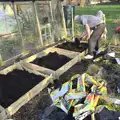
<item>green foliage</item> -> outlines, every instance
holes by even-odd
[[[88,66],[87,73],[91,75],[93,75],[97,74],[99,70],[99,66],[95,64],[92,64]]]
[[[27,35],[25,32],[23,38],[24,36],[24,43],[31,43],[35,44],[37,42],[38,38],[38,36],[34,33],[29,32]]]
[[[114,34],[112,38],[111,44],[116,46],[120,44],[120,35],[118,34]]]
[[[14,47],[20,44],[19,43],[17,40],[4,40],[0,42],[0,53],[3,59],[5,59],[11,57],[11,56],[13,53]]]
[[[115,19],[111,22],[115,23],[120,24],[120,18],[116,19]]]
[[[82,25],[81,25],[77,23],[75,23],[75,37],[80,37],[81,33],[83,30],[83,29]]]
[[[106,40],[105,39],[101,40],[101,46],[102,48],[106,48],[110,43],[110,40]]]

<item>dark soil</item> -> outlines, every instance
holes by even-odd
[[[52,103],[51,99],[47,91],[47,88],[45,89],[41,92],[34,98],[21,108],[20,109],[13,117],[13,119],[18,120],[41,120],[41,117],[40,117],[43,113],[46,107],[50,106]],[[72,75],[76,74],[80,74],[84,73],[87,69],[88,64],[89,66],[89,61],[82,60],[84,61],[81,62],[76,64],[72,67],[60,77],[59,83],[57,79],[55,82],[54,81],[54,87],[58,88],[62,84],[66,82],[70,79]],[[71,117],[71,113],[69,113],[68,117],[64,112],[59,110],[60,109],[55,109],[52,113],[52,114],[48,117],[49,118],[44,120],[73,120],[75,119]],[[49,85],[48,87],[49,87],[53,86],[53,85]],[[62,114],[62,118],[61,116]]]
[[[45,108],[51,105],[52,103],[51,99],[47,91],[47,89],[45,89],[42,91],[34,98],[21,108],[20,109],[13,117],[14,120],[41,120],[39,119],[40,115],[41,114],[42,114]]]
[[[118,64],[117,66],[111,65],[104,65],[103,67],[105,71],[103,75],[103,77],[107,82],[107,89],[109,94],[116,94],[117,95],[118,94],[117,90],[117,86],[120,90],[120,67]]]
[[[45,67],[53,70],[56,70],[63,66],[63,65],[69,61],[70,61],[70,58],[67,57],[63,55],[61,55],[56,52],[52,53],[49,53],[48,55],[41,58],[39,58],[35,59],[32,63]]]
[[[9,106],[23,95],[36,85],[41,81],[45,78],[44,77],[35,75],[31,73],[26,72],[28,71],[15,70],[11,72],[6,75],[0,75],[0,105],[1,105],[6,108]]]
[[[82,52],[88,48],[88,44],[86,43],[80,43],[78,47],[78,44],[77,46],[75,42],[67,42],[65,43],[64,43],[60,45],[56,46],[59,48],[60,48],[73,51],[78,52]]]
[[[82,61],[76,64],[67,71],[62,75],[60,76],[60,80],[68,80],[66,81],[70,80],[71,77],[76,74],[84,74],[82,73],[86,72],[87,69],[90,63],[90,61],[88,60],[82,60]]]
[[[19,110],[13,117],[15,120],[41,120],[41,116],[43,115],[45,108],[51,105],[52,103],[51,99],[47,91],[47,88],[46,89],[39,94],[39,95],[34,98]],[[58,88],[62,86],[61,85],[69,80],[70,80],[71,77],[75,74],[82,74],[86,71],[88,67],[91,63],[91,61],[87,60],[82,60],[81,62],[76,64],[72,67],[66,72],[62,75],[60,76],[59,81],[59,83],[57,79],[55,82],[54,82],[54,87]],[[57,107],[50,115],[51,116],[47,116],[49,117],[44,120],[74,120],[74,118],[72,117],[72,113],[70,110],[70,112],[67,116],[64,112],[60,111]],[[111,73],[111,68],[110,68],[107,66],[103,65],[104,69],[108,72],[104,74],[104,78],[108,80],[107,81],[108,83],[111,79],[109,77]],[[110,91],[108,90],[110,92],[114,92],[114,90],[112,86],[112,85],[114,82],[115,81],[110,81],[112,82],[108,84],[108,89],[109,87]],[[90,116],[85,119],[86,120],[91,120]],[[48,87],[49,87],[53,86],[53,85],[49,85]],[[114,68],[112,71],[113,72]],[[117,72],[116,74],[118,74]]]
[[[97,120],[118,120],[119,116],[120,116],[120,112],[112,111],[111,111],[106,108],[105,108],[99,113],[98,113],[95,115],[96,119]]]

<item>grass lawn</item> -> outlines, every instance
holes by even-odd
[[[76,8],[76,14],[82,15],[83,14],[89,14],[96,15],[98,10],[102,10],[106,16],[107,23],[108,35],[108,39],[111,40],[114,33],[115,27],[119,25],[117,24],[112,23],[113,20],[120,19],[120,5],[96,5],[92,7],[78,8]]]

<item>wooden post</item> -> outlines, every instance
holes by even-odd
[[[91,118],[91,120],[95,120],[95,115],[96,114],[92,113]]]
[[[73,7],[72,9],[72,36],[75,37],[74,30],[74,11],[73,13],[74,9]]]
[[[53,23],[54,21],[52,8],[51,1],[49,1],[50,10],[52,21]]]
[[[65,37],[67,37],[67,31],[66,27],[64,14],[63,7],[62,5],[62,14],[63,18],[62,16],[63,20],[63,25],[64,29]]]
[[[13,10],[15,16],[15,20],[16,19],[19,32],[22,42],[21,41],[23,49],[25,49],[23,36],[22,35],[20,24],[18,19],[17,14],[15,9],[15,5],[13,1],[11,4],[12,4]]]
[[[53,25],[54,21],[53,14],[52,5],[50,4],[52,4],[50,0],[49,2],[50,11],[52,20],[51,28]],[[50,34],[51,34],[52,41],[54,41],[54,36],[51,32]],[[54,30],[55,30],[55,29],[54,28]]]
[[[37,25],[39,37],[41,45],[42,46],[43,46],[43,42],[41,30],[40,24],[37,11],[36,8],[35,2],[32,2],[33,8],[34,11],[33,11],[35,14]]]
[[[81,0],[80,3],[80,7],[84,7],[85,5],[86,0]]]

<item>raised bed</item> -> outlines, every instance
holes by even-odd
[[[41,74],[37,72],[35,76],[35,71],[31,71],[31,69],[29,72],[25,70],[23,70],[21,65],[19,65],[19,70],[17,65],[12,65],[14,66],[10,66],[10,68],[2,71],[0,73],[0,106],[0,120],[6,120],[7,117],[12,115],[18,111],[20,107],[21,107],[25,104],[35,96],[46,87],[53,78],[51,76],[47,77],[46,75]],[[6,71],[9,70],[10,72]],[[2,74],[5,73],[6,75]],[[16,70],[15,67],[15,66],[16,66]]]
[[[45,108],[51,105],[52,103],[49,95],[47,91],[47,88],[44,90],[37,96],[27,104],[18,111],[20,112],[18,112],[14,115],[13,119],[19,120],[29,120],[27,119],[34,120],[41,120],[41,116],[43,115]],[[62,75],[60,77],[59,81],[57,81],[58,83],[60,80],[60,83],[64,83],[69,80],[70,80],[71,76],[72,76],[79,73],[80,74],[82,74],[87,71],[89,65],[92,64],[94,64],[89,61],[90,60],[82,60],[82,61],[76,64],[72,67],[66,72]],[[64,120],[75,120],[72,118],[72,114],[67,116],[66,115],[66,114],[58,109],[55,109],[50,115],[48,118],[48,120],[63,120],[63,119],[65,117],[67,118],[65,119]],[[105,70],[111,71],[110,67]],[[113,86],[111,86],[111,90],[113,91]],[[91,118],[86,119],[84,120],[91,120]],[[115,81],[111,81],[112,83],[113,85]],[[23,118],[22,116],[24,116],[24,119]],[[104,64],[103,67],[105,67]],[[60,85],[59,83],[57,84]],[[110,94],[109,91],[108,93]],[[108,82],[110,82],[109,80]],[[47,120],[47,118],[45,119]],[[111,75],[111,72],[110,73]],[[106,74],[105,75],[106,77]],[[28,110],[30,111],[27,111]]]
[[[35,56],[31,56],[31,58],[29,58],[23,61],[23,63],[22,63],[24,67],[33,69],[41,72],[42,73],[49,75],[51,74],[55,77],[54,78],[60,77],[59,76],[62,74],[75,64],[79,61],[81,60],[82,56],[84,56],[85,52],[80,53],[72,51],[62,49],[54,47],[52,47],[47,49]],[[29,63],[30,62],[32,63]]]
[[[51,53],[51,51],[49,54],[41,58],[39,58],[35,59],[32,63],[37,64],[37,65],[51,69],[55,71],[61,67],[65,64],[70,61],[70,60],[71,59],[66,56],[59,54],[56,52]]]
[[[79,46],[78,45],[77,47],[75,42],[67,42],[60,44],[57,46],[55,47],[68,50],[78,52],[82,52],[86,50],[87,50],[88,46],[88,43],[82,42],[81,42]]]
[[[52,104],[52,100],[51,100],[50,96],[47,91],[48,91],[47,88],[46,89],[41,92],[41,93],[29,102],[19,110],[20,111],[16,113],[13,117],[13,119],[19,120],[28,120],[26,119],[35,120],[41,120],[41,116],[43,115],[45,108],[51,105]],[[71,76],[75,74],[81,74],[85,72],[89,63],[88,61],[84,61],[84,60],[76,64],[72,67],[66,72],[61,75],[59,81],[56,81],[56,82],[58,86],[61,82],[62,84],[64,83],[69,80],[70,80]],[[48,118],[50,120],[63,120],[64,117],[66,117],[66,115],[63,111],[59,109],[55,109]],[[70,117],[65,119],[66,120],[74,120],[71,116]],[[22,116],[24,116],[24,119],[23,118]],[[54,85],[56,85],[55,83]],[[30,111],[27,111],[28,110]]]
[[[23,85],[20,81],[20,83],[14,80],[20,80],[20,77],[24,75],[19,71],[24,69],[29,72],[28,74],[33,73],[40,76],[41,79],[39,80],[34,84],[31,85],[29,89],[27,89],[24,93],[20,91],[22,94],[18,96],[17,97],[15,100],[7,105],[3,105],[2,102],[3,108],[1,105],[0,112],[0,120],[4,120],[7,113],[7,116],[10,116],[17,112],[20,108],[35,96],[46,87],[49,83],[53,82],[54,79],[58,79],[60,75],[61,75],[65,72],[71,67],[78,62],[81,61],[82,57],[84,56],[84,52],[80,53],[71,51],[58,48],[52,47],[51,47],[26,59],[21,61],[17,64],[11,66],[1,71],[0,70],[0,74],[6,74],[0,76],[2,77],[6,77],[6,79],[6,83],[3,84],[9,84],[7,82],[11,77],[10,81],[12,82],[10,84],[12,88],[14,88],[16,89],[22,86],[26,88],[28,87],[28,85],[24,86]],[[56,62],[56,65],[59,65],[58,67],[54,69],[47,66],[43,66],[44,61],[45,61],[44,59],[46,59],[47,63],[46,61],[47,65],[50,60],[51,59],[51,62],[54,66],[55,62],[60,60],[57,59],[59,58],[62,59],[64,60],[60,61],[63,62],[62,64],[60,63],[60,65],[58,64]],[[41,66],[31,63],[36,59],[43,59],[42,61],[43,63],[40,64]],[[47,58],[44,57],[46,57],[50,54],[48,53],[52,53],[53,54],[52,58]],[[14,82],[20,85],[20,86],[12,86],[15,84],[11,84]],[[17,76],[16,79],[12,79],[11,75],[15,76],[13,75]],[[29,80],[33,77],[29,77],[29,78],[30,79],[25,82],[29,84]],[[55,57],[54,59],[54,52],[56,52],[55,54],[58,58]],[[13,90],[13,94],[15,91],[17,95],[17,91]],[[20,70],[16,70],[16,68],[19,68]],[[17,74],[21,74],[19,76],[15,75]],[[7,77],[5,76],[11,76],[9,77]],[[7,87],[6,85],[5,90]],[[24,72],[26,71],[21,71]],[[15,70],[15,74],[14,72]],[[24,80],[23,78],[22,80]],[[26,77],[27,79],[27,76]],[[11,94],[11,91],[10,92]]]
[[[18,99],[27,92],[40,82],[44,79],[44,77],[39,75],[39,76],[36,75],[32,73],[26,72],[28,71],[15,70],[11,72],[6,75],[0,75],[0,86],[1,90],[0,91],[2,91],[0,95],[0,105],[4,107],[5,108],[6,108],[16,101]]]

